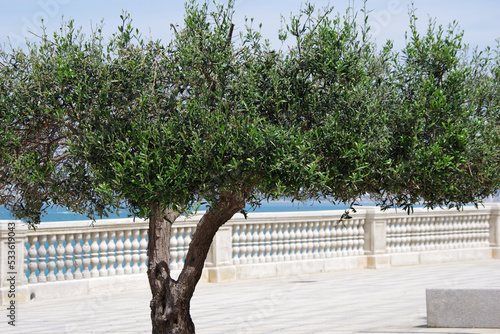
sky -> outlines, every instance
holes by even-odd
[[[167,45],[172,35],[170,24],[182,25],[184,14],[184,2],[163,0],[79,0],[0,0],[0,46],[10,42],[15,47],[24,46],[25,40],[36,41],[41,33],[40,22],[42,18],[49,32],[59,28],[63,20],[74,19],[76,26],[82,26],[85,31],[90,31],[90,27],[104,21],[104,35],[110,35],[120,23],[120,15],[124,9],[130,13],[134,24],[145,36],[163,40]],[[437,23],[446,26],[456,19],[464,33],[465,42],[473,48],[477,46],[481,49],[497,45],[496,40],[500,38],[500,0],[413,0],[418,18],[417,25],[420,31],[425,32],[429,18],[436,19]],[[281,15],[289,19],[291,13],[297,14],[304,0],[235,0],[235,11],[234,21],[237,31],[244,31],[244,17],[253,17],[257,25],[262,22],[262,35],[270,40],[273,47],[277,49],[283,47],[277,37],[281,22]],[[367,0],[367,6],[371,11],[370,21],[373,36],[380,46],[388,39],[393,40],[396,49],[401,49],[405,43],[405,33],[408,29],[409,21],[408,10],[411,0]],[[344,0],[336,0],[326,1],[311,1],[321,8],[329,3],[335,7],[336,11],[343,13],[352,1]],[[354,0],[354,8],[362,8],[362,0]]]

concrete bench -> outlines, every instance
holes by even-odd
[[[494,288],[492,289],[427,289],[426,293],[427,315],[427,319],[428,327],[467,328],[500,328],[500,288]]]

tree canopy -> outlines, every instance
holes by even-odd
[[[45,35],[37,44],[28,44],[28,50],[2,51],[1,81],[2,145],[1,170],[2,202],[18,216],[36,221],[39,213],[46,205],[63,205],[81,213],[102,215],[110,207],[124,205],[140,216],[148,216],[151,203],[178,211],[188,210],[203,200],[214,206],[222,191],[244,191],[244,200],[251,203],[286,196],[300,200],[326,198],[331,201],[350,203],[367,194],[383,205],[409,207],[418,203],[431,207],[442,205],[460,205],[479,201],[494,192],[498,184],[498,56],[490,51],[466,53],[461,32],[453,24],[446,30],[431,23],[425,36],[416,32],[414,14],[406,48],[400,52],[393,51],[389,42],[380,52],[369,39],[369,26],[359,26],[355,16],[331,16],[332,8],[328,8],[315,17],[313,5],[306,5],[300,15],[292,17],[281,33],[281,39],[292,36],[296,42],[285,51],[275,51],[260,38],[259,32],[248,27],[236,44],[231,9],[218,6],[211,12],[208,6],[188,2],[184,28],[175,29],[175,38],[169,46],[157,41],[144,41],[126,14],[122,15],[123,24],[111,40],[105,41],[98,28],[87,38],[70,21],[52,36]]]

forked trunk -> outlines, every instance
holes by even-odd
[[[193,235],[185,261],[184,266],[177,281],[171,278],[169,264],[170,260],[169,245],[171,234],[171,223],[180,215],[175,212],[167,213],[167,219],[164,218],[165,214],[157,207],[152,208],[152,216],[149,223],[148,268],[148,277],[152,294],[151,306],[152,334],[195,334],[195,327],[190,315],[190,304],[196,285],[201,277],[204,264],[212,241],[218,229],[236,213],[244,207],[244,202],[232,193],[225,196],[221,196],[216,210],[208,210],[200,220]]]
[[[170,277],[170,260],[169,243],[171,235],[171,223],[180,215],[174,212],[168,213],[165,220],[165,213],[161,211],[158,207],[152,207],[152,215],[149,222],[148,243],[148,277],[152,294],[152,299],[150,303],[152,326],[152,333],[156,334],[167,333],[194,333],[194,326],[189,313],[189,300],[183,301],[176,287],[177,283]]]

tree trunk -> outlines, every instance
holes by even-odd
[[[194,325],[189,314],[189,300],[187,304],[180,299],[176,289],[177,283],[170,277],[170,257],[169,246],[171,234],[171,225],[180,214],[176,212],[168,212],[165,220],[165,213],[157,206],[151,206],[151,216],[149,221],[148,242],[148,277],[152,295],[152,299],[150,303],[153,334],[170,333],[194,333]]]
[[[164,214],[156,207],[152,209],[152,216],[149,223],[148,270],[148,276],[152,294],[151,306],[152,334],[195,334],[195,327],[190,315],[190,302],[195,290],[196,285],[201,277],[204,264],[213,239],[218,229],[245,206],[245,202],[233,193],[221,195],[216,208],[212,208],[206,212],[200,220],[193,235],[185,261],[184,266],[177,281],[171,279],[169,264],[170,260],[169,245],[171,235],[171,223],[180,215],[174,212],[167,214],[167,220],[163,218]]]

